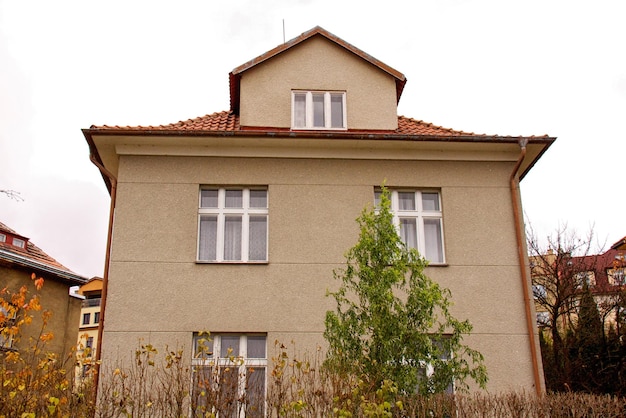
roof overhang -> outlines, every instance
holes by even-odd
[[[70,271],[63,270],[25,257],[11,252],[0,249],[0,260],[18,266],[29,269],[36,273],[49,275],[57,280],[72,286],[85,284],[88,280],[87,278],[79,275]]]
[[[91,128],[82,130],[94,158],[116,177],[119,169],[119,156],[125,155],[232,157],[259,158],[316,158],[339,159],[398,160],[478,161],[517,161],[520,153],[520,143],[526,142],[527,155],[520,169],[520,180],[524,177],[556,138],[550,137],[452,136],[448,137],[423,135],[373,134],[338,132],[255,131],[251,130],[229,131],[185,131],[177,132],[157,130],[153,131]],[[111,186],[107,177],[103,176],[110,192]]]

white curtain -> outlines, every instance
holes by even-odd
[[[402,240],[408,247],[413,248],[417,248],[417,227],[415,218],[400,218],[400,235]]]
[[[443,262],[442,234],[441,227],[441,219],[428,219],[428,218],[424,220],[425,250],[425,257],[431,262]]]
[[[263,216],[250,216],[249,223],[249,260],[254,261],[262,261],[267,259],[267,216],[261,215]]]
[[[224,233],[224,260],[230,260],[232,261],[241,260],[241,248],[242,226],[242,216],[228,216],[225,218]]]
[[[210,261],[216,260],[216,249],[217,227],[217,216],[201,216],[200,221],[200,225],[199,260]]]

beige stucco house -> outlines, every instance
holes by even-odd
[[[234,69],[230,74],[230,110],[167,125],[127,127],[97,125],[83,131],[90,148],[92,161],[98,166],[111,193],[114,218],[104,282],[102,357],[119,354],[121,348],[133,349],[140,338],[157,345],[185,345],[190,360],[194,354],[194,337],[203,330],[212,332],[215,357],[230,347],[261,371],[267,363],[275,340],[296,341],[301,349],[323,344],[324,314],[335,305],[324,293],[336,287],[332,272],[343,264],[345,251],[355,243],[359,232],[355,220],[363,208],[374,203],[376,189],[384,182],[392,191],[393,205],[402,237],[431,261],[426,273],[452,291],[455,317],[472,321],[475,330],[465,343],[484,353],[491,391],[521,389],[543,391],[543,380],[522,223],[518,183],[555,139],[551,137],[522,137],[481,135],[448,129],[396,114],[406,80],[404,75],[323,29],[317,27]]]

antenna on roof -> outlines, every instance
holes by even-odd
[[[285,21],[286,20],[282,19],[283,33],[283,41],[284,45],[286,43],[285,36]]]

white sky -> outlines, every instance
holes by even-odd
[[[399,105],[399,113],[449,128],[487,134],[557,136],[557,140],[522,183],[523,202],[527,220],[544,235],[564,223],[584,234],[592,225],[601,244],[609,245],[626,235],[623,177],[626,151],[626,1],[495,1],[478,0],[348,1],[305,0],[173,1],[0,0],[0,189],[19,190],[25,201],[17,202],[0,195],[0,220],[23,235],[75,272],[89,277],[103,273],[109,198],[98,170],[89,162],[87,145],[80,129],[95,125],[138,125],[165,124],[229,109],[228,71],[283,42],[283,18],[288,40],[318,25],[404,73],[408,80]]]

